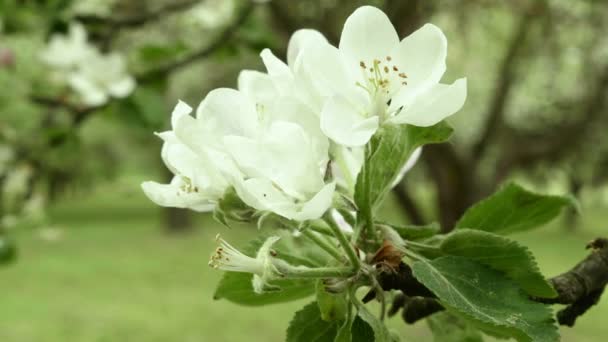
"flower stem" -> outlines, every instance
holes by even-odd
[[[285,278],[290,279],[322,278],[346,278],[352,276],[354,273],[352,267],[329,267],[311,268],[303,266],[292,266],[285,262],[275,262],[274,265],[282,273]]]
[[[324,222],[319,220],[318,222],[310,222],[308,229],[312,229],[312,230],[324,235],[332,237],[334,236],[331,229],[324,224],[322,223]]]
[[[343,255],[328,241],[317,233],[309,229],[305,229],[301,231],[302,235],[303,235],[315,243],[321,248],[337,260],[341,262],[344,260]]]
[[[335,221],[331,214],[331,210],[324,215],[325,222],[326,221],[336,238],[339,240],[340,244],[345,251],[347,256],[350,261],[354,271],[358,271],[361,267],[361,263],[357,253],[354,248],[350,243],[343,232]]]

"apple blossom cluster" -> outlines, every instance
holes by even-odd
[[[41,54],[40,59],[53,69],[54,78],[62,84],[67,83],[73,91],[77,93],[84,104],[91,106],[98,106],[107,102],[110,97],[123,98],[131,94],[135,87],[135,80],[128,72],[125,61],[123,56],[115,52],[103,54],[94,46],[88,43],[86,29],[80,24],[75,22],[70,25],[68,33],[64,35],[55,34],[51,38],[46,48]]]
[[[356,10],[346,21],[338,47],[332,46],[320,32],[308,29],[298,30],[289,41],[286,64],[266,49],[260,53],[267,72],[243,70],[238,77],[238,89],[221,88],[212,91],[202,100],[193,117],[191,107],[180,100],[171,114],[171,130],[157,134],[164,142],[161,153],[164,163],[175,175],[170,183],[143,182],[142,188],[150,199],[161,206],[187,208],[198,211],[210,211],[217,207],[227,193],[233,190],[244,204],[260,216],[270,213],[291,221],[302,223],[324,217],[340,199],[353,199],[357,177],[363,165],[366,145],[379,128],[386,125],[432,126],[458,111],[463,105],[466,97],[466,79],[460,79],[451,84],[439,83],[446,69],[447,41],[439,27],[428,24],[401,41],[387,16],[377,8],[366,6]],[[268,267],[261,266],[268,260],[267,250],[276,240],[269,240],[256,259],[247,257],[223,241],[209,264],[217,268],[232,271],[253,273],[261,277],[268,274]],[[420,154],[419,148],[404,165],[393,186],[413,165]],[[260,290],[268,282],[259,280],[255,290]]]

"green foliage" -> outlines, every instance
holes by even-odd
[[[338,330],[338,322],[327,322],[322,319],[319,307],[316,302],[312,302],[296,313],[288,328],[287,333],[286,342],[308,342],[312,341],[319,342],[333,342]]]
[[[431,237],[439,233],[441,229],[440,225],[436,222],[425,225],[389,225],[392,229],[398,233],[403,239],[408,240],[417,240]]]
[[[533,256],[528,249],[515,241],[499,235],[481,231],[466,229],[462,229],[453,232],[444,239],[439,246],[442,252],[449,255],[465,257],[483,264],[504,273],[513,280],[524,290],[532,296],[553,298],[558,295],[551,285],[544,278],[539,269]]]
[[[477,329],[465,320],[449,312],[440,312],[427,318],[427,323],[430,329],[433,333],[434,339],[435,342],[483,342],[483,338],[478,329]]]
[[[570,206],[577,207],[574,198],[563,196],[540,195],[529,191],[514,183],[510,183],[491,196],[479,202],[467,210],[456,225],[456,229],[465,228],[481,230],[501,234],[505,234],[532,229],[548,222],[558,216],[563,208]]]
[[[181,41],[177,41],[170,44],[148,44],[139,48],[138,53],[138,59],[145,65],[156,65],[162,62],[167,62],[172,60],[180,55],[184,53],[188,50],[187,46]]]
[[[327,292],[322,279],[316,280],[316,300],[318,304],[321,316],[324,321],[331,321],[344,320],[347,315],[348,307],[349,304],[346,297],[346,293],[335,294]]]
[[[366,146],[364,163],[358,176],[355,188],[354,201],[360,211],[359,213],[363,221],[371,221],[374,212],[379,206],[386,195],[390,191],[392,183],[398,176],[400,171],[412,153],[417,147],[427,144],[445,142],[451,135],[453,130],[447,123],[443,122],[430,127],[419,127],[407,125],[386,125],[379,129]]]
[[[560,340],[557,329],[552,317],[552,310],[546,305],[531,301],[518,285],[501,273],[472,260],[461,257],[448,256],[429,261],[423,260],[415,262],[412,266],[414,276],[437,295],[442,304],[451,311],[490,329],[495,333],[513,337],[520,341],[530,341],[547,342]]]
[[[377,317],[368,310],[362,303],[355,301],[356,306],[358,311],[358,316],[363,321],[368,324],[373,332],[374,340],[376,342],[389,342],[393,341],[393,339],[385,324]],[[354,323],[352,327],[355,327]],[[355,336],[353,333],[353,337]]]
[[[381,341],[390,341],[390,339],[374,339],[374,331],[360,313],[349,320],[338,320],[327,321],[323,319],[319,304],[316,302],[312,302],[296,313],[288,328],[286,342],[308,342],[312,341],[319,342],[358,342]],[[363,307],[367,313],[362,314],[369,319],[374,321],[388,336],[388,332],[384,324],[377,319]]]

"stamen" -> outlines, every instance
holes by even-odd
[[[397,72],[400,70],[396,67],[398,66],[393,66],[393,71]]]
[[[386,74],[387,73],[389,72],[389,68],[386,66],[384,66],[384,70]]]
[[[366,69],[367,68],[365,63],[363,62],[365,61],[361,61],[360,64],[361,68]]]
[[[392,59],[391,56],[387,56],[386,59],[389,63]]]

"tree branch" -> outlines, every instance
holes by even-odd
[[[142,26],[147,23],[161,18],[172,13],[186,10],[201,2],[201,0],[189,0],[185,1],[172,2],[154,11],[136,16],[132,16],[124,18],[105,17],[94,15],[79,15],[75,17],[75,20],[82,22],[83,24],[111,26],[113,30],[125,27],[135,27]]]
[[[564,304],[568,306],[557,313],[557,320],[560,325],[573,326],[577,318],[598,302],[608,282],[608,239],[598,237],[586,246],[593,251],[585,259],[568,271],[549,280],[559,295],[555,298],[530,298],[536,301],[548,304]],[[401,290],[403,295],[396,297],[388,314],[396,314],[401,308],[404,321],[409,324],[416,322],[444,309],[431,291],[413,277],[410,267],[402,263],[396,272],[386,272],[380,275],[379,282],[384,290]],[[363,299],[372,300],[373,296],[368,295]]]
[[[154,78],[160,75],[164,75],[182,68],[200,59],[207,57],[226,44],[238,30],[242,24],[246,21],[252,12],[254,5],[253,1],[247,1],[238,14],[237,13],[236,19],[214,38],[210,44],[182,58],[172,62],[144,72],[135,78],[139,81],[145,81],[149,79]]]
[[[529,34],[530,25],[537,16],[533,11],[529,10],[523,15],[514,31],[500,67],[498,82],[493,97],[490,102],[488,112],[488,117],[479,140],[473,145],[471,157],[473,162],[477,162],[481,159],[487,148],[490,141],[498,132],[497,128],[502,124],[505,111],[516,77],[515,68],[525,46],[526,39]]]

